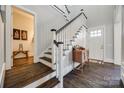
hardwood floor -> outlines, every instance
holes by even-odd
[[[16,88],[23,87],[43,77],[53,72],[54,71],[50,68],[46,66],[39,62],[39,63],[30,64],[21,66],[15,67],[10,70],[7,70],[5,76],[5,80],[4,87],[7,88]]]
[[[33,62],[34,58],[32,57],[28,57],[30,58],[24,58],[14,59],[13,62],[13,67],[23,66],[26,65],[33,64]]]
[[[84,72],[82,68],[81,71],[75,70],[71,72],[67,75],[64,78],[64,87],[67,88],[118,88],[123,87],[120,84],[120,66],[119,66],[112,64],[107,63],[103,64],[94,63],[90,63],[88,67],[87,65],[84,69]]]
[[[46,82],[38,86],[37,88],[51,88],[55,87],[58,83],[60,83],[58,79],[55,77],[52,78]]]

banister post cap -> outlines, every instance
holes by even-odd
[[[83,12],[85,10],[81,9],[80,11]]]
[[[51,29],[51,31],[56,31],[56,29]]]

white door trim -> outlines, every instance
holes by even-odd
[[[11,59],[12,57],[12,40],[11,36],[13,31],[12,20],[12,7],[14,7],[9,5],[7,5],[6,8],[6,21],[7,19],[6,24],[6,69],[11,69],[12,63],[13,63]],[[38,58],[37,53],[37,27],[36,23],[37,17],[36,13],[24,7],[19,5],[20,6],[15,5],[14,6],[15,7],[20,9],[24,11],[33,15],[34,17],[34,63],[38,62],[37,61],[37,56]]]

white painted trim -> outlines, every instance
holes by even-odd
[[[45,65],[51,68],[52,68],[52,63],[49,62],[42,59],[38,59],[41,61],[38,61]]]
[[[12,28],[10,27],[12,27],[11,18],[11,6],[6,6],[6,19],[5,30],[6,36],[5,34],[6,38],[6,47],[5,45],[6,49],[6,56],[5,54],[6,60],[6,69],[11,69],[11,54],[12,56],[11,51],[11,32]]]
[[[114,59],[106,58],[104,58],[104,62],[110,63],[114,63]]]
[[[52,55],[46,54],[44,54],[44,56],[52,59]]]
[[[25,88],[35,88],[47,81],[55,76],[56,76],[56,72],[54,70],[54,72],[38,80],[24,87]]]
[[[0,88],[3,88],[4,84],[5,74],[5,63],[3,63],[2,67],[1,65],[2,68],[0,72]]]
[[[63,72],[63,76],[67,75],[67,74],[73,70],[73,66],[75,67],[74,68],[78,67],[80,64],[81,63],[76,62],[75,61],[74,66],[73,63],[69,66],[64,69]]]
[[[52,88],[62,88],[60,83],[59,83]]]
[[[11,57],[12,55],[12,40],[11,36],[13,31],[12,24],[12,7],[15,7],[20,9],[24,11],[33,15],[34,17],[34,47],[35,45],[34,50],[34,63],[37,63],[38,61],[38,60],[37,56],[38,58],[37,53],[37,24],[36,20],[37,22],[37,17],[36,13],[22,6],[18,6],[16,5],[14,6],[6,6],[6,16],[7,14],[6,18],[7,22],[6,23],[6,63],[7,61],[6,65],[6,69],[11,69],[11,67],[13,64],[12,65],[13,62]]]

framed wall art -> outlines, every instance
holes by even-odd
[[[15,29],[14,27],[13,32],[13,39],[16,40],[20,40],[20,29]]]
[[[28,39],[27,32],[26,30],[21,30],[21,40],[27,40]]]

